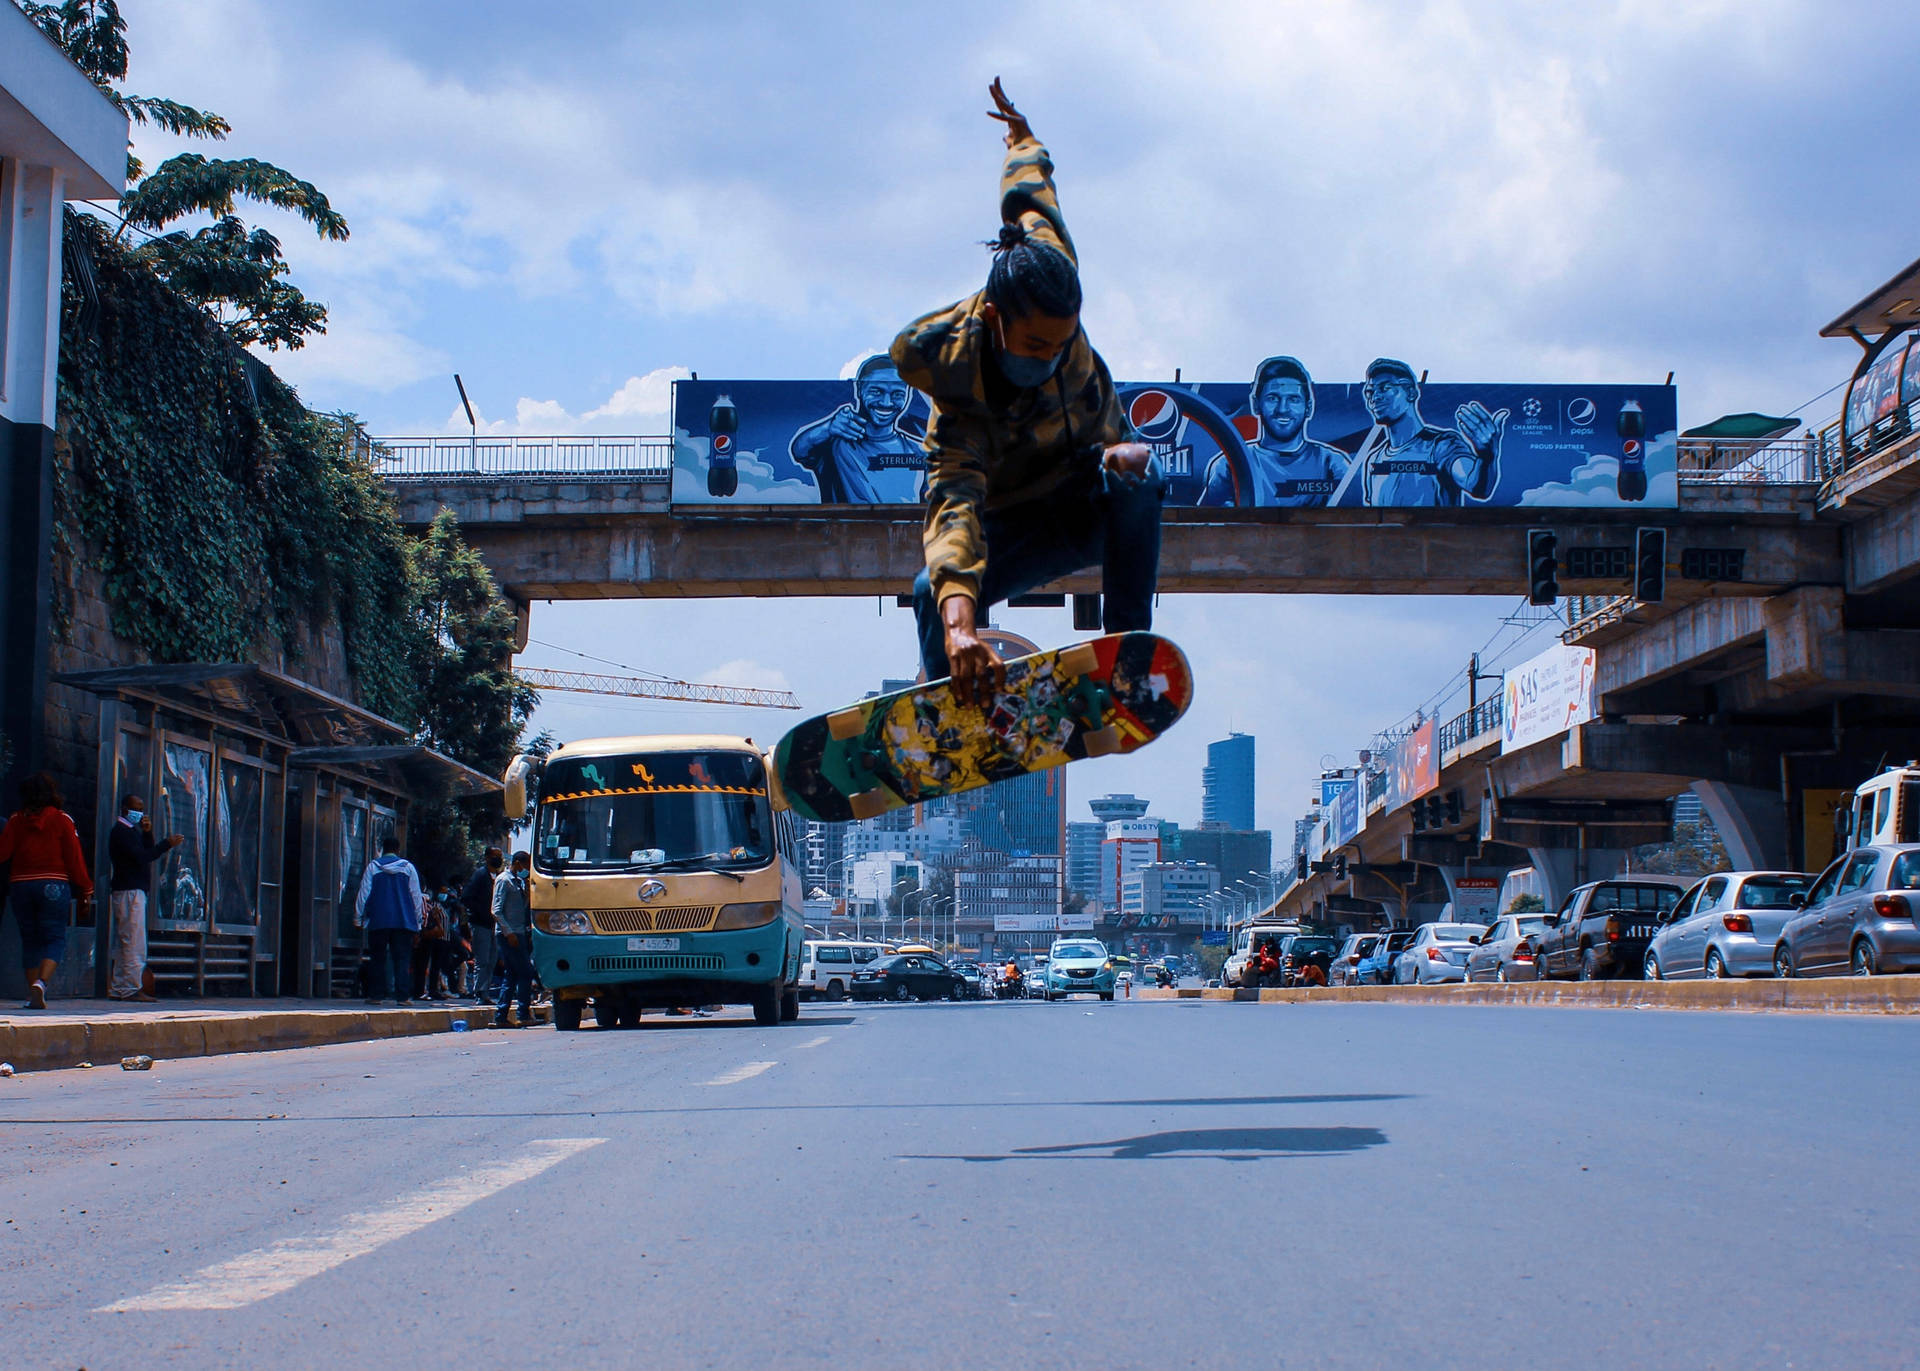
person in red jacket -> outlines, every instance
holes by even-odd
[[[29,986],[26,1008],[45,1009],[47,987],[65,950],[66,934],[76,896],[83,903],[92,901],[93,885],[85,866],[77,831],[50,776],[43,772],[28,777],[21,785],[21,808],[9,818],[0,834],[0,862],[11,862],[9,895],[22,943],[22,963]]]

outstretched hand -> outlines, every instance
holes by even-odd
[[[996,77],[989,89],[997,109],[988,112],[990,118],[1003,122],[1007,127],[1005,140],[1009,148],[1033,136],[1030,126],[1004,92],[1000,78]]]

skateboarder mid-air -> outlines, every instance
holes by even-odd
[[[916,321],[900,333],[889,350],[902,380],[929,396],[933,411],[926,435],[925,569],[915,582],[915,606],[923,666],[929,682],[951,674],[960,700],[984,702],[987,691],[1005,685],[1001,659],[977,634],[989,606],[1090,566],[1102,566],[1103,624],[1107,633],[1149,629],[1157,575],[1164,482],[1147,445],[1134,441],[1110,375],[1081,328],[1077,259],[1056,198],[1051,158],[995,79],[990,91],[1008,148],[1001,179],[1002,222],[984,289]]]

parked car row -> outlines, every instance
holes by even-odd
[[[1490,925],[1433,922],[1417,929],[1350,935],[1331,960],[1329,985],[1405,984],[1639,977],[1656,980],[1884,973],[1920,969],[1920,842],[1861,845],[1835,859],[1820,875],[1786,871],[1733,871],[1696,878],[1655,874],[1628,875],[1581,884],[1552,912],[1503,914]]]

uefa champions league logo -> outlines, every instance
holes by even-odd
[[[1522,405],[1523,414],[1528,422],[1536,422],[1539,418],[1543,407],[1541,401],[1535,397],[1529,397]]]

